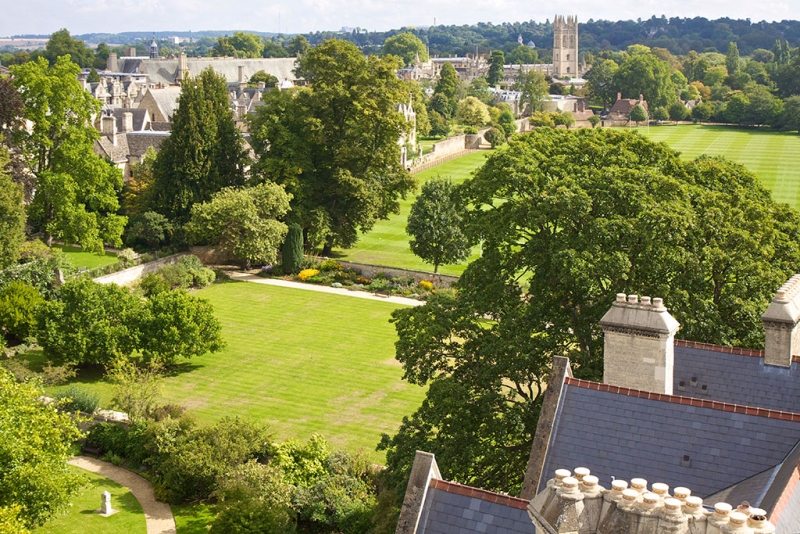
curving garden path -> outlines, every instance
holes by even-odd
[[[147,534],[176,534],[176,527],[175,520],[169,505],[157,501],[154,496],[152,485],[144,478],[128,470],[94,458],[83,456],[77,456],[68,460],[69,464],[104,476],[123,486],[127,487],[139,502],[145,515]]]

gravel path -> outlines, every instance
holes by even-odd
[[[321,292],[341,295],[371,300],[375,300],[411,306],[420,306],[426,303],[420,300],[403,297],[393,296],[384,296],[364,291],[351,290],[343,288],[335,288],[327,286],[276,279],[263,278],[259,276],[246,273],[231,271],[225,273],[232,278],[230,279],[276,286]]]
[[[176,534],[176,526],[173,514],[168,504],[156,501],[152,487],[149,481],[138,475],[128,470],[94,458],[82,456],[77,456],[70,459],[68,463],[78,467],[106,477],[123,486],[127,487],[141,504],[146,520],[147,534]]]

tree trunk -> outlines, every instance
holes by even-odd
[[[50,234],[49,233],[45,233],[45,242],[48,247],[52,247],[53,241],[53,236]]]
[[[322,250],[321,256],[325,257],[330,257],[332,253],[332,244],[328,242],[326,242]]]

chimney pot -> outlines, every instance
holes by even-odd
[[[640,478],[632,478],[631,481],[631,488],[637,491],[641,494],[647,491],[647,480]]]
[[[727,519],[732,510],[732,506],[730,504],[723,502],[719,502],[714,505],[714,518],[719,520],[723,519]]]
[[[634,489],[625,489],[622,493],[623,500],[627,504],[631,504],[637,501],[639,497],[639,492]]]
[[[688,496],[685,501],[687,512],[691,514],[698,512],[702,508],[703,500],[702,498],[695,496]]]
[[[652,486],[652,492],[658,495],[662,498],[668,497],[669,486],[664,483],[653,483]]]
[[[637,304],[639,300],[638,295],[632,294],[630,295],[628,295],[627,298],[628,303],[633,304]]]
[[[691,494],[691,490],[687,488],[683,487],[676,487],[674,490],[674,497],[682,502],[684,502]]]
[[[578,484],[579,482],[576,478],[572,477],[565,477],[562,481],[559,491],[563,493],[572,493],[577,492],[578,488]]]
[[[625,480],[621,480],[617,479],[619,480],[614,480],[611,485],[612,487],[612,491],[616,493],[621,493],[628,488],[628,484]]]
[[[750,508],[750,526],[757,527],[762,525],[766,520],[766,511],[762,509],[758,508]]]
[[[744,526],[749,518],[749,516],[741,512],[735,511],[730,513],[729,517],[729,521],[732,525],[737,526]]]
[[[644,505],[646,509],[655,509],[659,504],[661,500],[657,494],[653,493],[645,493],[642,498]]]
[[[650,305],[651,303],[651,298],[648,296],[642,296],[641,299],[641,303],[644,305]]]
[[[659,307],[659,308],[663,306],[663,298],[657,297],[652,299],[652,305],[655,307]]]
[[[677,514],[681,513],[682,509],[682,502],[675,498],[669,498],[664,500],[664,506],[667,512],[673,514]]]
[[[626,300],[626,294],[624,293],[618,293],[616,296],[616,301],[619,302],[625,302]]]
[[[574,477],[580,481],[585,477],[585,476],[590,475],[590,471],[588,468],[582,467],[578,467],[574,469]]]
[[[555,471],[555,475],[556,481],[560,483],[564,479],[571,476],[571,472],[569,470],[563,469],[558,469]]]

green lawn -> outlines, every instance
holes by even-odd
[[[210,525],[215,516],[214,506],[203,503],[194,504],[172,505],[171,507],[175,519],[177,534],[208,534],[207,525]]]
[[[387,220],[378,221],[369,233],[361,235],[356,246],[350,249],[334,251],[335,255],[343,260],[361,263],[395,267],[432,272],[434,266],[424,263],[411,253],[408,242],[410,238],[405,232],[407,216],[415,196],[411,196],[401,202],[401,212],[397,215],[393,215]],[[483,164],[490,151],[477,151],[434,167],[415,175],[420,185],[425,181],[436,176],[449,177],[456,183],[460,183],[471,176],[473,172]],[[466,267],[466,262],[460,265],[442,265],[439,270],[443,274],[460,275]]]
[[[670,126],[643,127],[636,129],[656,141],[662,141],[681,153],[683,159],[693,159],[703,154],[723,156],[743,165],[756,174],[763,185],[771,191],[776,201],[788,203],[796,209],[800,207],[800,134],[756,129],[744,129],[720,126],[680,125]]]
[[[390,314],[398,305],[385,302],[242,282],[231,282],[213,285],[197,293],[212,303],[222,325],[227,348],[222,352],[195,358],[179,365],[174,375],[166,378],[163,390],[165,401],[183,405],[202,422],[211,422],[229,414],[268,423],[278,440],[293,438],[305,440],[313,433],[322,433],[333,445],[353,450],[362,447],[374,451],[382,433],[393,433],[399,426],[403,416],[410,415],[421,403],[425,389],[401,381],[402,369],[394,357],[395,328],[389,322]],[[108,406],[112,387],[101,379],[102,370],[94,369],[81,372],[75,381],[100,394],[102,406]],[[40,352],[33,352],[28,356],[35,368],[43,364]],[[372,451],[375,461],[382,461],[382,455]]]
[[[140,504],[128,489],[103,476],[75,467],[69,466],[75,471],[85,475],[87,482],[73,499],[71,507],[66,515],[60,516],[33,531],[34,534],[73,534],[77,532],[92,532],[110,534],[146,533],[145,517]],[[111,495],[112,508],[120,511],[108,517],[102,517],[94,512],[101,507],[101,494],[107,490]]]
[[[101,255],[93,252],[86,252],[78,246],[66,245],[53,245],[53,248],[59,249],[63,251],[77,269],[89,269],[113,263],[117,263],[118,260],[115,253],[107,252]]]

